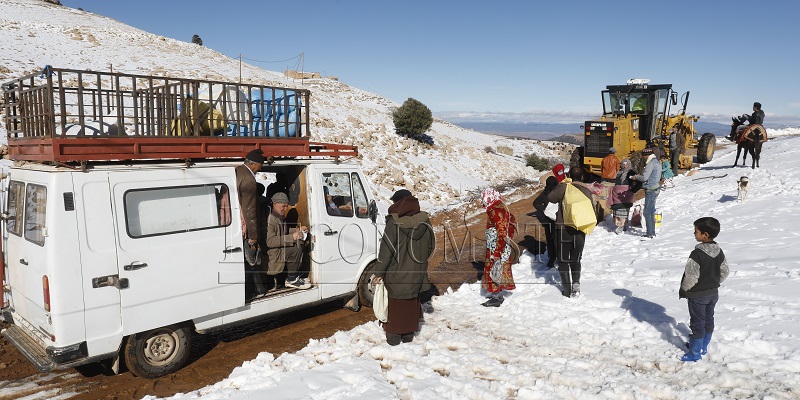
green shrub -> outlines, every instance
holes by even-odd
[[[409,135],[420,135],[425,133],[431,127],[433,120],[431,110],[421,102],[412,98],[408,98],[402,105],[393,112],[393,122],[398,133]]]
[[[525,155],[526,166],[530,166],[539,171],[546,171],[551,169],[554,164],[552,161],[544,157],[532,153]]]

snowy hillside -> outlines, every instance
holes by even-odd
[[[248,83],[307,88],[311,90],[311,127],[313,140],[358,145],[361,155],[358,161],[370,178],[373,188],[381,199],[386,199],[397,189],[404,187],[414,191],[427,207],[439,208],[464,201],[468,191],[522,177],[534,179],[539,173],[525,166],[521,157],[530,152],[550,157],[551,152],[532,141],[507,139],[466,130],[442,121],[436,121],[429,133],[437,144],[429,147],[395,134],[390,111],[399,105],[377,95],[362,91],[332,79],[294,81],[277,72],[267,71],[245,64],[242,69],[242,81]],[[28,73],[37,72],[45,65],[67,68],[161,75],[229,81],[239,80],[240,62],[208,48],[151,34],[95,14],[35,0],[3,0],[0,4],[0,82]],[[507,146],[513,149],[513,157],[484,152],[487,147]],[[5,127],[0,126],[0,140],[6,140]]]

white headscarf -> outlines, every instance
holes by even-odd
[[[482,196],[483,206],[488,210],[492,206],[501,201],[502,201],[502,197],[498,191],[492,188],[488,188],[483,191]]]

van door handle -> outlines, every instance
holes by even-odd
[[[128,271],[137,270],[148,266],[148,264],[146,263],[133,262],[133,263],[126,265],[123,267],[125,271]]]
[[[242,248],[240,247],[237,247],[233,248],[225,248],[227,249],[223,250],[223,253],[227,254],[234,253],[242,252]]]
[[[117,275],[111,275],[107,276],[97,277],[92,279],[92,284],[93,288],[99,288],[112,286],[118,289],[125,289],[129,287],[129,282],[127,278],[120,279]]]
[[[25,265],[26,265],[27,267],[28,263],[26,259],[21,259],[19,260],[20,264]]]
[[[338,231],[334,231],[329,229],[329,230],[324,232],[325,237],[326,236],[330,236],[334,235],[338,233]]]

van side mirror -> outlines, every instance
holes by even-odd
[[[375,200],[372,200],[369,205],[368,212],[368,214],[372,222],[375,223],[377,218],[378,213],[378,209]]]

